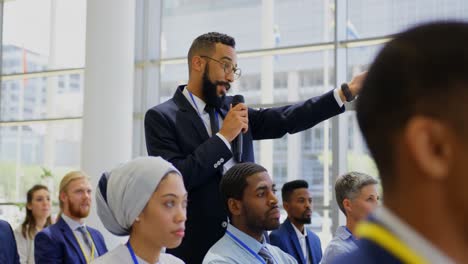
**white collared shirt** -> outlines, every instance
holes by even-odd
[[[82,233],[77,229],[82,226],[86,227],[86,225],[77,221],[74,220],[62,213],[61,216],[73,232],[75,236],[79,241],[77,242],[82,246],[82,250],[84,250],[86,254],[87,259],[91,256],[91,249],[87,247],[84,241]],[[99,256],[97,251],[95,247],[95,256],[93,257],[97,258]],[[92,246],[94,246],[94,242],[92,242]]]
[[[196,111],[200,117],[206,128],[209,136],[211,137],[212,136],[210,119],[209,114],[204,109],[206,105],[204,101],[193,94],[193,99],[195,103],[193,102],[189,92],[186,85],[186,87],[182,90],[184,95],[192,106]],[[224,162],[223,169],[225,173],[229,168],[230,168],[236,164],[235,160],[232,158],[225,163]],[[222,139],[231,152],[232,152],[231,144],[229,143],[225,137],[218,132],[216,135],[217,136]],[[218,122],[219,120],[219,128],[221,128],[223,123],[223,119],[219,117]]]
[[[307,240],[306,242],[307,236],[306,227],[304,227],[304,233],[302,233],[291,221],[291,225],[292,225],[294,229],[300,244],[303,254],[305,258],[306,262],[310,264],[307,247]]]
[[[416,252],[426,259],[431,261],[431,263],[440,263],[449,264],[456,263],[452,260],[422,236],[418,233],[411,227],[394,214],[388,209],[383,206],[376,209],[373,214],[376,219],[380,222],[396,236],[400,239]]]

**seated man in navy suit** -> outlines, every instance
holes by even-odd
[[[19,258],[17,250],[16,242],[13,231],[12,230],[10,225],[6,221],[0,220],[0,263],[6,263],[19,264]]]
[[[379,170],[383,193],[383,207],[375,209],[366,222],[359,223],[355,232],[359,238],[357,251],[341,256],[335,263],[467,263],[468,259],[468,179],[467,175],[468,159],[468,23],[447,21],[421,25],[398,34],[380,52],[371,66],[357,105],[357,118],[366,142]],[[394,107],[387,106],[394,103]]]
[[[318,264],[322,257],[321,243],[319,237],[303,225],[311,223],[312,207],[312,200],[308,188],[308,183],[303,180],[294,180],[283,185],[282,190],[282,196],[283,206],[288,214],[288,218],[281,224],[280,228],[271,232],[270,237],[270,243],[277,246],[294,257],[300,264]]]
[[[107,252],[107,249],[103,237],[99,231],[88,226],[83,222],[90,212],[91,202],[91,187],[87,177],[84,173],[76,171],[69,173],[61,180],[59,198],[61,211],[58,222],[44,229],[35,236],[35,264],[42,264],[67,263],[72,264],[86,264]]]

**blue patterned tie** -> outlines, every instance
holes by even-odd
[[[265,259],[266,263],[267,264],[275,264],[274,259],[273,257],[265,246],[263,247],[262,247],[258,254],[264,259]]]
[[[81,226],[76,229],[81,233],[84,242],[88,248],[90,253],[92,250],[92,242],[90,240],[88,235],[86,234],[88,233],[85,226]]]

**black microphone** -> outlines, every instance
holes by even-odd
[[[242,130],[237,137],[233,140],[234,152],[233,150],[234,157],[238,163],[241,163],[242,161],[243,145],[243,135]],[[233,97],[232,106],[233,107],[240,103],[244,103],[244,97],[241,95],[236,95]]]

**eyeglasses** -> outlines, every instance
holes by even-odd
[[[241,70],[240,68],[236,68],[231,62],[220,61],[215,59],[208,56],[201,56],[199,57],[206,58],[207,58],[216,62],[220,63],[224,70],[225,74],[228,74],[233,73],[234,75],[234,79],[236,79],[240,78],[241,74]]]

